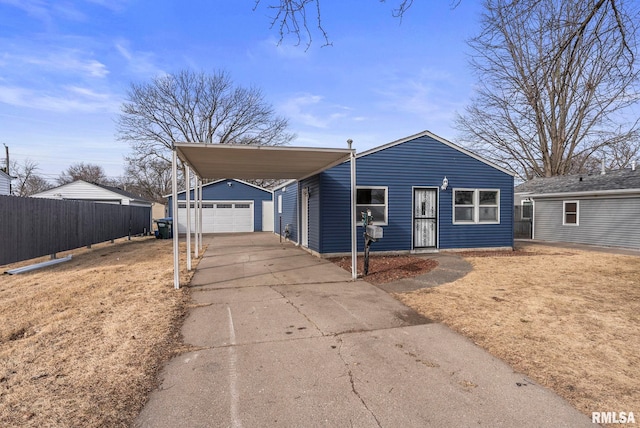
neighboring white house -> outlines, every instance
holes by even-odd
[[[12,177],[2,170],[0,168],[0,195],[10,195],[11,193],[11,183]]]
[[[124,190],[114,187],[94,183],[90,183],[82,180],[78,180],[71,183],[65,184],[30,196],[37,198],[46,198],[104,203],[136,206],[151,207],[152,203],[143,199],[140,197]]]

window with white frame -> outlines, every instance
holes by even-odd
[[[563,201],[563,225],[579,225],[579,201]]]
[[[495,189],[453,189],[454,196],[453,200],[454,206],[453,224],[475,224],[500,223],[500,197],[499,190]]]
[[[278,213],[281,214],[282,214],[283,208],[283,203],[282,194],[279,194],[277,199],[278,209]]]
[[[531,220],[533,216],[533,203],[530,199],[525,199],[521,201],[521,219],[524,220]]]
[[[365,186],[356,188],[356,221],[359,225],[361,222],[361,213],[370,210],[373,217],[373,224],[378,225],[387,225],[388,205],[388,187],[363,187]]]

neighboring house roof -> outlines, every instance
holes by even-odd
[[[15,178],[6,173],[3,169],[0,169],[0,176],[1,176],[10,180],[14,178]]]
[[[125,200],[131,203],[151,206],[151,202],[141,198],[141,197],[116,187],[87,182],[83,180],[78,180],[32,195],[32,197],[59,198],[71,200],[88,201],[93,201],[97,202],[104,201],[121,201]]]
[[[96,183],[89,183],[99,187],[100,187],[104,189],[123,196],[130,199],[130,200],[138,202],[151,202],[141,198],[140,196],[119,188],[117,187],[109,186]]]
[[[541,177],[530,180],[515,187],[515,194],[524,194],[548,196],[557,195],[577,195],[582,194],[587,195],[597,193],[631,193],[640,192],[640,170],[624,169],[623,170],[613,171],[595,175],[581,174],[550,177]]]

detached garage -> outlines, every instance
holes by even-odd
[[[225,179],[202,185],[202,233],[225,233],[267,231],[273,231],[273,211],[272,192],[261,187],[236,179]],[[186,233],[186,191],[181,191],[178,195],[178,233]],[[192,188],[190,195],[191,207],[191,224],[195,224],[195,215],[194,192]],[[170,217],[171,215],[171,196],[169,196]]]

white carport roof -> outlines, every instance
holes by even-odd
[[[300,180],[349,160],[351,165],[352,257],[352,276],[354,280],[357,276],[356,265],[357,252],[356,241],[355,207],[355,151],[351,149],[295,147],[285,146],[261,146],[191,143],[175,143],[172,169],[173,173],[172,187],[174,224],[177,224],[177,156],[187,165],[187,177],[191,169],[201,179],[222,179],[226,178],[247,179],[293,179]],[[178,233],[173,234],[174,261],[174,286],[179,289]],[[187,233],[187,262],[190,267],[190,233]],[[187,225],[191,216],[187,213]],[[188,213],[190,204],[186,204]],[[350,147],[352,141],[348,141]]]
[[[316,148],[280,146],[260,146],[209,144],[179,143],[175,145],[178,155],[200,178],[211,179],[235,178],[242,179],[302,179],[317,173],[348,160],[352,152],[350,149]]]

